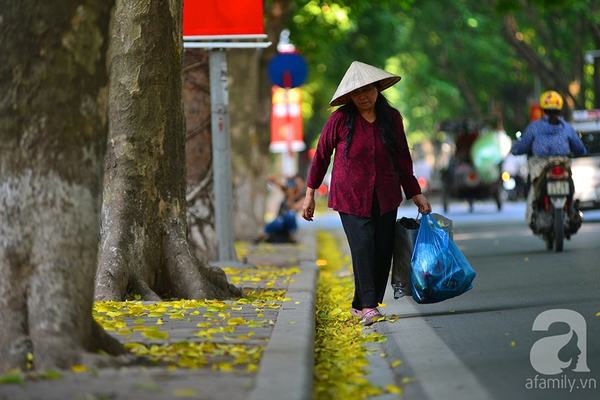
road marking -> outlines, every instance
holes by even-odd
[[[447,400],[455,400],[474,399],[483,400],[492,399],[491,395],[487,392],[474,375],[423,319],[414,304],[410,303],[412,299],[394,300],[388,297],[385,311],[387,315],[395,314],[401,317],[390,329],[405,359],[404,360],[414,372],[423,391],[430,400],[442,399]],[[405,314],[415,315],[416,317],[402,318]]]

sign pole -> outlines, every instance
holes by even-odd
[[[233,201],[230,134],[229,129],[229,108],[227,60],[227,56],[225,51],[215,49],[209,51],[209,63],[211,95],[212,149],[214,178],[215,212],[215,225],[217,240],[217,249],[216,262],[223,263],[237,261],[234,244]]]
[[[271,42],[264,41],[269,38],[264,32],[263,1],[255,0],[193,0],[185,3],[183,10],[183,32],[184,48],[202,48],[209,51],[209,76],[210,84],[213,172],[215,227],[217,243],[215,262],[219,266],[229,266],[244,267],[248,265],[237,260],[234,243],[234,213],[230,131],[229,126],[229,103],[227,54],[225,49],[241,48],[265,48],[270,46]]]

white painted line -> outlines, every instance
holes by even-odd
[[[474,375],[419,315],[416,305],[411,303],[411,299],[394,300],[391,294],[392,290],[387,290],[385,311],[387,315],[395,314],[399,316],[409,314],[414,316],[410,318],[402,318],[390,326],[393,336],[405,358],[404,360],[414,372],[423,391],[430,400],[457,400],[474,399],[483,400],[492,399],[491,395],[486,391]]]

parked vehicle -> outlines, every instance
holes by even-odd
[[[573,112],[573,120],[572,125],[579,133],[583,142],[588,150],[588,156],[574,158],[571,165],[575,187],[574,199],[579,210],[589,210],[600,209],[600,110],[579,110]]]
[[[442,179],[442,198],[444,210],[447,213],[451,199],[467,200],[469,209],[472,213],[475,200],[491,198],[496,202],[499,211],[502,207],[504,190],[501,175],[502,160],[510,150],[510,140],[503,131],[495,130],[496,122],[494,118],[470,119],[466,118],[440,121],[438,130],[445,132],[452,148],[452,153],[448,165],[441,171]]]

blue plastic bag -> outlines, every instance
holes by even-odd
[[[427,213],[420,224],[411,261],[410,275],[412,290],[412,296],[415,301],[422,304],[439,302],[459,295],[471,289],[476,274],[466,258],[450,238],[447,231],[439,227],[431,215]]]

